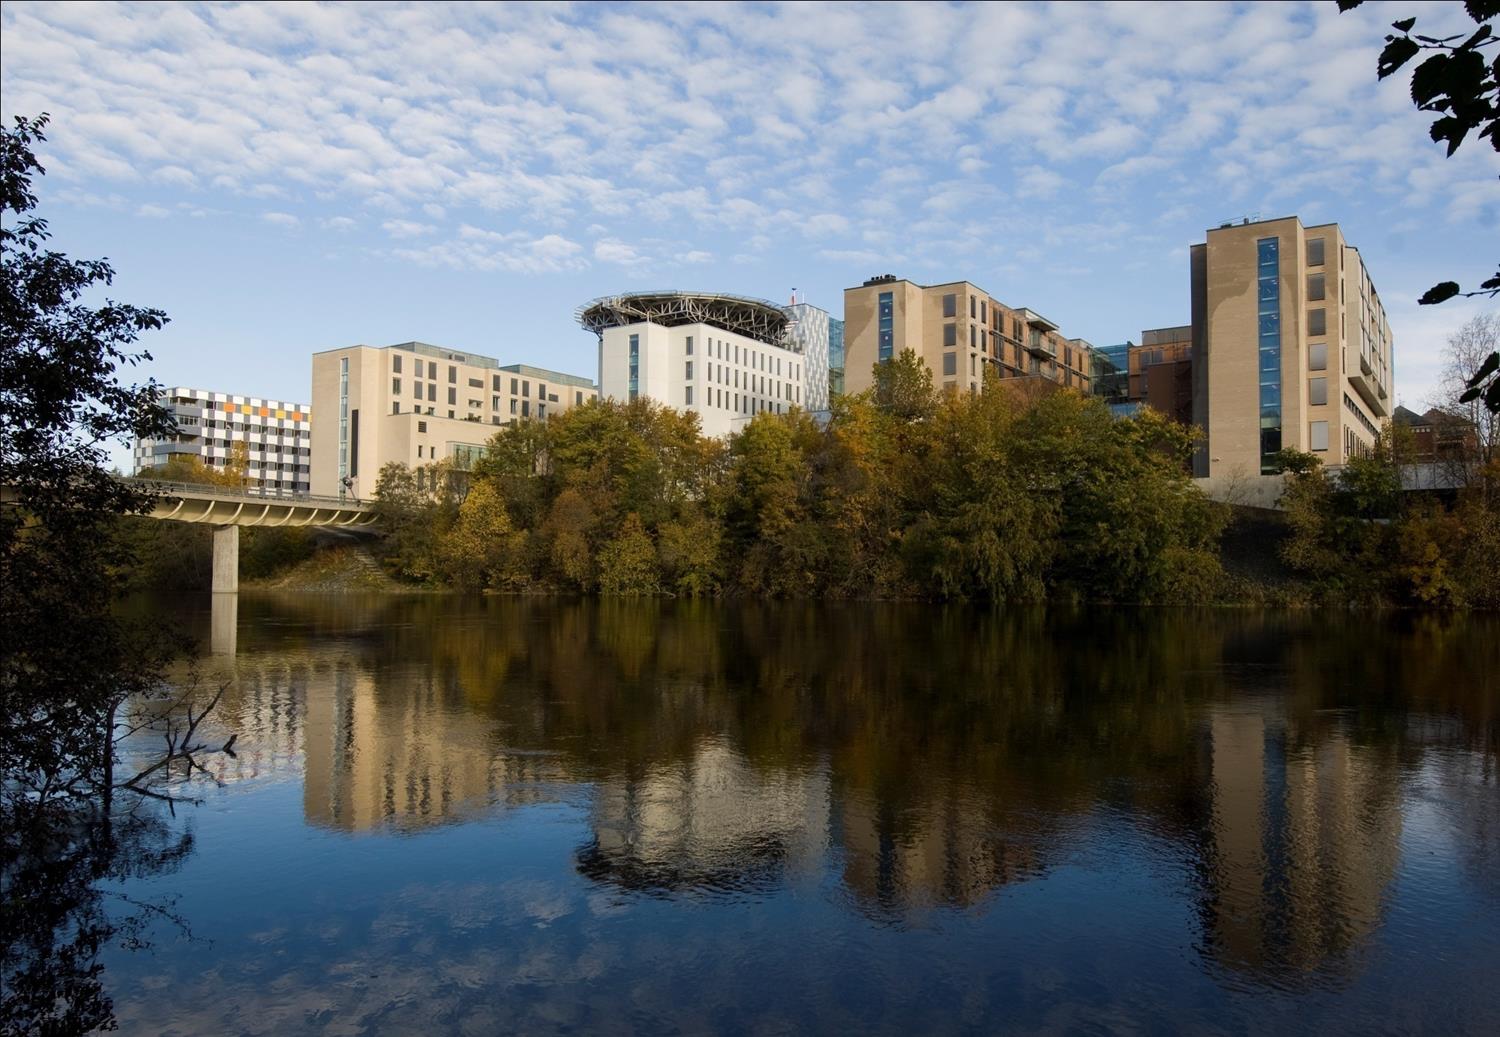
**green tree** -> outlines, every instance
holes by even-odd
[[[649,595],[658,593],[659,589],[657,559],[655,549],[638,515],[633,512],[628,515],[619,533],[604,544],[599,553],[599,584],[601,592],[607,595]]]

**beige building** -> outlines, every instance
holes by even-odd
[[[903,350],[915,351],[933,372],[935,384],[946,389],[977,391],[983,384],[986,368],[1001,378],[1037,378],[1086,393],[1090,392],[1092,346],[1083,340],[1063,337],[1057,325],[1031,310],[1010,308],[970,281],[925,286],[887,274],[845,291],[844,306],[845,391],[855,394],[873,386],[873,366]]]
[[[381,466],[394,461],[413,467],[448,459],[465,469],[485,448],[496,427],[527,418],[544,419],[599,396],[595,383],[581,377],[523,365],[502,366],[494,359],[415,341],[384,347],[360,345],[313,354],[313,406],[322,408],[322,419],[311,424],[311,486],[313,495],[371,497]]]
[[[1383,307],[1358,250],[1346,242],[1337,224],[1304,227],[1296,216],[1272,220],[1227,224],[1208,232],[1206,242],[1191,249],[1194,424],[1207,432],[1195,464],[1195,475],[1217,480],[1251,478],[1272,474],[1271,455],[1286,447],[1311,452],[1333,466],[1369,451],[1388,420],[1392,403],[1392,338]]]

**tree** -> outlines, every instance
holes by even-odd
[[[0,974],[0,1032],[67,1033],[109,1027],[113,1019],[94,956],[120,928],[99,906],[99,879],[149,871],[192,846],[188,837],[156,854],[162,839],[136,840],[142,818],[114,808],[116,795],[176,802],[165,784],[177,773],[199,771],[197,728],[217,697],[195,710],[191,686],[180,699],[166,697],[163,666],[178,645],[158,628],[128,623],[119,616],[116,573],[134,563],[127,541],[110,533],[121,516],[147,511],[152,499],[147,487],[114,479],[107,470],[106,442],[130,436],[166,437],[176,431],[155,384],[123,382],[119,370],[150,358],[134,347],[139,336],[166,323],[161,311],[104,301],[98,308],[84,305],[83,294],[113,279],[107,260],[73,260],[47,248],[47,222],[36,216],[32,180],[44,172],[33,152],[48,121],[44,115],[0,130],[0,479],[8,498],[0,513],[0,877]],[[161,727],[168,742],[163,756],[128,776],[117,775],[119,739],[146,726]]]
[[[1444,365],[1437,393],[1431,404],[1444,412],[1465,419],[1473,428],[1472,450],[1467,443],[1461,460],[1465,467],[1481,468],[1500,455],[1500,409],[1491,409],[1471,391],[1472,372],[1484,372],[1487,358],[1500,352],[1500,313],[1478,314],[1449,336],[1444,353]]]
[[[146,489],[110,477],[104,443],[129,436],[167,436],[176,430],[154,383],[122,383],[118,370],[150,358],[133,348],[138,336],[167,322],[163,312],[107,301],[95,309],[80,301],[86,290],[111,283],[113,272],[106,260],[75,261],[46,248],[47,222],[32,214],[37,204],[30,181],[43,172],[32,151],[48,120],[44,117],[17,120],[0,138],[0,408],[0,479],[17,506],[0,508],[0,644],[0,743],[5,746],[3,796],[9,812],[35,813],[53,804],[102,795],[112,781],[114,711],[129,695],[156,687],[166,649],[116,618],[110,572],[132,561],[107,529],[116,516],[147,511],[152,498]]]
[[[1486,61],[1486,49],[1500,45],[1491,23],[1500,12],[1500,0],[1468,0],[1462,5],[1478,27],[1470,34],[1437,38],[1413,33],[1417,18],[1404,18],[1391,24],[1397,33],[1386,35],[1386,45],[1377,62],[1377,78],[1384,80],[1423,52],[1430,54],[1411,74],[1411,95],[1417,109],[1437,114],[1429,130],[1433,142],[1446,143],[1447,156],[1453,155],[1472,131],[1480,138],[1488,137],[1492,148],[1500,153],[1500,59]],[[1446,281],[1433,286],[1418,301],[1425,305],[1437,304],[1457,296],[1500,295],[1500,270],[1476,291],[1463,292],[1457,282]],[[1346,12],[1360,6],[1364,0],[1338,0],[1339,9]]]
[[[1500,0],[1466,0],[1463,6],[1477,26],[1472,34],[1439,38],[1413,34],[1416,18],[1411,17],[1391,23],[1397,33],[1388,35],[1377,65],[1377,77],[1382,80],[1398,71],[1419,54],[1429,51],[1429,55],[1412,73],[1411,87],[1413,102],[1421,110],[1438,114],[1429,130],[1434,142],[1446,142],[1448,157],[1455,153],[1472,131],[1480,138],[1488,137],[1492,147],[1500,153],[1500,56],[1486,61],[1486,49],[1500,46],[1492,22],[1500,13]],[[1489,353],[1467,381],[1461,402],[1479,401],[1492,414],[1500,414],[1500,350]],[[1495,275],[1482,282],[1479,289],[1466,292],[1454,281],[1439,282],[1422,295],[1418,303],[1431,306],[1455,297],[1500,296],[1500,269]],[[1364,0],[1337,0],[1341,12],[1360,6]]]

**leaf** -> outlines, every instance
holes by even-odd
[[[1364,0],[1337,0],[1338,7],[1341,12],[1346,12],[1359,6]]]
[[[1456,282],[1446,281],[1433,286],[1418,299],[1420,305],[1434,305],[1446,301],[1459,293],[1460,287]]]
[[[1446,68],[1450,60],[1449,54],[1439,53],[1433,55],[1418,65],[1412,74],[1411,87],[1411,97],[1419,108],[1432,101],[1443,91]]]
[[[1492,352],[1474,375],[1465,383],[1472,388],[1477,388],[1486,378],[1495,373],[1500,366],[1500,352]]]
[[[1430,128],[1431,139],[1438,142],[1448,140],[1447,155],[1451,156],[1461,144],[1470,127],[1466,121],[1454,116],[1446,116],[1435,121]]]
[[[1393,26],[1398,32],[1405,33],[1409,32],[1414,25],[1416,20],[1414,16],[1392,23]]]
[[[1397,71],[1419,52],[1421,46],[1415,41],[1406,37],[1397,37],[1389,41],[1380,56],[1377,67],[1378,78],[1383,79]]]
[[[1477,22],[1488,21],[1500,15],[1500,0],[1466,0],[1464,6],[1471,17]]]
[[[1486,290],[1500,289],[1500,271],[1496,275],[1488,279],[1481,284],[1481,289]]]

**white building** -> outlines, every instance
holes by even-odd
[[[699,415],[704,434],[717,437],[730,435],[759,413],[784,413],[792,407],[807,408],[808,359],[790,332],[792,321],[787,310],[768,301],[726,294],[667,291],[634,293],[603,298],[580,307],[577,316],[582,327],[598,335],[600,394],[622,402],[642,397]],[[826,369],[822,385],[826,397]]]
[[[178,433],[174,437],[135,439],[132,452],[134,471],[158,467],[179,456],[198,457],[206,465],[223,470],[231,459],[236,443],[244,443],[248,455],[247,486],[252,492],[271,494],[307,493],[310,485],[311,441],[311,405],[181,387],[163,389],[163,398],[178,424]]]

